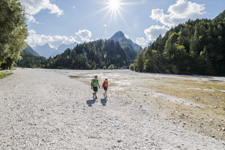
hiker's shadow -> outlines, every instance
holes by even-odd
[[[96,99],[91,99],[93,100],[87,100],[86,102],[89,107],[93,107],[92,106],[96,101]]]
[[[107,98],[103,98],[105,99],[101,99],[101,104],[104,106],[106,106],[107,102]]]

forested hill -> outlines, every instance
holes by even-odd
[[[130,59],[127,55],[124,50],[120,45],[119,42],[115,42],[112,40],[96,40],[98,41],[94,41],[87,43],[80,44],[73,48],[74,49],[69,49],[69,48],[63,53],[52,58],[46,59],[43,57],[37,57],[31,54],[24,51],[21,55],[23,59],[17,62],[17,65],[21,67],[32,67],[53,68],[57,68],[78,69],[109,69],[128,68],[128,67],[130,63]]]
[[[78,45],[71,50],[72,49],[68,49],[63,53],[53,58],[49,58],[46,63],[46,67],[49,68],[61,68],[80,69],[98,69],[109,68],[111,69],[124,67],[122,68],[127,68],[129,64],[129,58],[121,47],[119,43],[120,42],[115,42],[112,40],[98,40],[96,41],[95,41]]]
[[[40,56],[33,55],[36,54],[31,52],[32,51],[25,51],[25,50],[20,53],[20,54],[22,58],[23,59],[21,59],[16,62],[16,66],[22,67],[33,68],[40,67],[44,67],[46,63],[46,59],[44,57]]]
[[[225,9],[221,14],[217,16],[214,20],[218,22],[225,22]]]
[[[160,73],[190,74],[209,75],[225,75],[225,16],[225,11],[215,18],[217,19],[211,20],[205,19],[192,21],[190,20],[185,23],[186,24],[181,24],[176,27],[171,29],[166,33],[164,37],[160,36],[157,38],[155,42],[142,52],[138,54],[136,61],[133,67],[136,71],[140,71]]]

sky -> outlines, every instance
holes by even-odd
[[[24,6],[26,15],[26,21],[29,35],[26,41],[30,46],[34,47],[38,45],[43,45],[47,43],[53,48],[57,49],[62,44],[71,44],[75,42],[80,43],[87,42],[99,39],[109,39],[116,31],[121,31],[125,33],[126,37],[130,39],[143,47],[148,45],[148,43],[153,42],[160,34],[163,35],[171,28],[190,19],[195,20],[193,19],[202,18],[213,19],[222,12],[224,11],[225,1],[223,0],[20,0]]]

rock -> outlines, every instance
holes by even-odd
[[[200,101],[202,99],[200,97],[196,96],[192,97],[197,101]]]
[[[121,140],[117,140],[118,143],[121,143],[123,141]]]
[[[223,131],[225,131],[225,128],[220,129]]]

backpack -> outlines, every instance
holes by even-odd
[[[104,81],[103,85],[104,87],[108,87],[108,82],[106,82]]]

